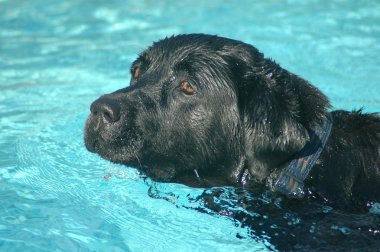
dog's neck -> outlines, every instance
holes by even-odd
[[[303,185],[305,180],[308,176],[315,163],[319,157],[330,135],[331,129],[333,123],[331,114],[329,114],[323,124],[315,126],[316,127],[312,129],[308,129],[310,139],[309,141],[300,152],[298,152],[287,167],[283,169],[277,180],[275,184],[275,190],[279,191],[290,197],[298,198],[303,197],[304,193],[303,189]]]
[[[327,109],[330,105],[328,99],[317,89],[310,84],[305,80],[283,69],[273,61],[265,59],[255,66],[251,75],[246,77],[244,85],[245,92],[240,94],[240,98],[244,100],[245,107],[243,112],[244,122],[246,168],[249,172],[252,179],[258,182],[263,182],[272,174],[288,165],[295,154],[299,152],[306,144],[309,140],[308,129],[312,128],[316,125],[322,124],[327,115]]]

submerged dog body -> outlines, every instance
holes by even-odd
[[[183,183],[190,186],[213,186],[228,185],[249,187],[264,184],[275,191],[275,183],[282,172],[310,139],[309,130],[324,123],[329,116],[329,101],[320,91],[301,78],[287,71],[268,59],[253,46],[234,40],[201,34],[172,36],[155,43],[141,54],[131,67],[131,86],[100,97],[91,106],[91,114],[87,121],[85,132],[85,142],[87,149],[110,161],[136,167],[156,181]],[[375,114],[364,114],[360,111],[332,111],[331,115],[333,124],[327,143],[305,181],[305,189],[332,201],[349,203],[353,202],[380,201],[380,117]]]

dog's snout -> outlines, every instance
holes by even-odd
[[[92,103],[90,108],[92,115],[98,117],[102,117],[106,122],[111,123],[117,122],[120,118],[120,109],[121,109],[118,101],[112,99],[106,98],[101,97]]]

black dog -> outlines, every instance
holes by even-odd
[[[360,111],[329,111],[329,101],[320,91],[305,80],[283,69],[252,46],[235,40],[202,34],[175,36],[161,40],[143,52],[133,64],[131,70],[132,77],[130,86],[100,97],[91,106],[91,114],[87,121],[85,132],[85,142],[87,149],[110,161],[136,167],[156,181],[183,183],[192,186],[216,186],[227,185],[251,187],[261,184],[292,197],[301,197],[306,194],[313,193],[333,202],[343,203],[380,201],[380,117],[376,114],[364,114]]]

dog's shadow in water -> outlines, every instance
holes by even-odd
[[[290,199],[279,194],[269,191],[263,192],[263,188],[247,191],[241,188],[225,187],[206,189],[199,196],[186,195],[185,203],[179,203],[173,198],[183,197],[160,189],[160,183],[152,183],[148,193],[150,197],[166,200],[178,206],[217,216],[229,217],[235,225],[249,230],[248,237],[237,233],[236,237],[242,239],[250,238],[266,245],[269,250],[290,251],[373,251],[380,246],[380,213],[374,214],[364,209],[339,210],[336,206],[332,207],[329,203],[322,199],[312,196],[307,200]]]

